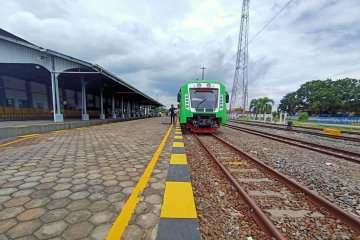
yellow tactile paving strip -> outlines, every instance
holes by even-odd
[[[188,164],[187,161],[186,154],[171,154],[170,164]]]
[[[167,179],[165,183],[165,189],[162,207],[160,217],[160,221],[158,231],[157,240],[174,239],[200,239],[199,229],[195,204],[187,161],[181,128],[177,125],[175,132],[172,153],[170,159],[170,166],[168,172]]]
[[[162,209],[160,218],[197,218],[192,189],[191,182],[171,182],[167,181],[166,183]]]

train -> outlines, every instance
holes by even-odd
[[[190,80],[181,86],[177,96],[179,115],[179,122],[182,128],[189,130],[194,133],[214,133],[223,124],[227,124],[227,110],[226,105],[229,101],[229,96],[224,86],[221,82],[213,80]]]

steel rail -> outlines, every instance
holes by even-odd
[[[284,184],[290,188],[304,193],[306,198],[313,203],[319,208],[319,211],[325,214],[329,214],[336,218],[341,220],[344,224],[350,227],[356,234],[360,235],[360,219],[351,214],[346,212],[336,205],[323,197],[322,197],[315,192],[303,186],[294,180],[290,178],[276,170],[273,169],[262,162],[243,151],[232,144],[221,138],[215,135],[211,135],[242,155],[251,160],[257,165],[268,173],[275,176]]]
[[[360,142],[360,138],[356,138],[343,136],[339,136],[329,135],[323,133],[304,131],[305,130],[292,129],[291,131],[295,132],[308,134],[313,135],[315,135],[327,138],[340,139],[346,141]],[[262,127],[275,129],[282,130],[286,131],[286,129],[281,127],[273,126],[267,126],[259,124],[253,123],[235,122],[237,123],[247,125],[259,126]],[[232,122],[234,121],[229,121]]]
[[[360,164],[360,153],[357,153],[344,150],[330,147],[314,143],[312,143],[300,140],[277,135],[275,134],[267,133],[256,130],[249,129],[237,126],[227,124],[226,127],[240,131],[246,132],[252,134],[270,139],[284,143],[315,151],[325,154],[344,159],[355,163]]]
[[[231,174],[220,162],[205,145],[195,133],[196,140],[197,139],[201,145],[211,157],[217,164],[233,185],[237,190],[244,200],[250,207],[252,211],[250,212],[256,222],[265,233],[266,234],[270,237],[274,237],[279,240],[284,240],[286,239],[257,204],[247,193],[245,189],[241,187],[241,186],[237,181]]]
[[[266,127],[271,126],[269,127],[274,126],[279,127],[279,124],[274,123],[264,122],[263,124],[256,122],[241,120],[236,121],[234,120],[229,120],[227,121],[243,124],[262,126]],[[315,127],[296,126],[294,126],[292,127],[294,128],[307,129],[312,130],[323,131],[323,128]],[[360,132],[354,132],[348,131],[344,130],[346,131],[342,131],[340,132],[352,135],[360,135]],[[288,125],[280,125],[285,127]],[[331,127],[330,125],[329,127]],[[291,119],[290,120],[291,122]]]

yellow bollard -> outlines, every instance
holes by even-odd
[[[327,128],[325,128],[324,131],[325,134],[337,136],[341,136],[341,131],[339,130]]]

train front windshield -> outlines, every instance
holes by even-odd
[[[191,88],[190,91],[190,95],[191,107],[197,109],[213,109],[217,108],[218,102],[218,94],[219,90],[218,89],[208,88]]]

